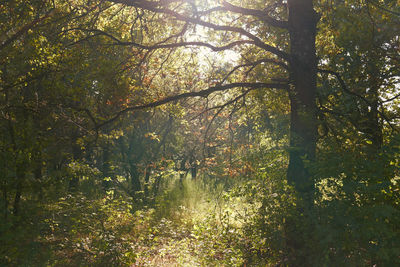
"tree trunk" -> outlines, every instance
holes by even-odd
[[[74,176],[70,178],[68,190],[70,192],[74,192],[78,189],[79,183],[79,176],[75,175]],[[73,160],[76,161],[80,160],[82,156],[82,151],[79,145],[72,143],[72,148]]]
[[[16,177],[16,191],[14,199],[13,208],[13,213],[14,215],[18,215],[19,214],[20,202],[22,193],[22,189],[25,178],[25,166],[24,168],[23,164],[17,164]]]
[[[197,165],[196,163],[192,163],[191,170],[191,175],[193,180],[195,180],[197,177]]]
[[[379,80],[379,77],[383,77],[382,76],[377,66],[373,62],[369,62],[368,66],[369,86],[370,92],[368,92],[367,97],[370,103],[368,114],[368,122],[367,129],[370,128],[370,133],[369,133],[371,141],[372,141],[373,149],[376,153],[383,145],[383,139],[382,126],[379,119],[379,89],[383,82]],[[379,58],[379,55],[372,53],[368,56],[372,59]]]
[[[110,159],[110,152],[109,145],[110,144],[106,143],[103,148],[102,170],[103,176],[102,185],[104,190],[106,191],[110,189],[112,184],[111,170]]]
[[[161,174],[157,176],[153,186],[153,198],[155,199],[157,197],[159,190],[161,182],[162,176]]]
[[[41,151],[38,149],[35,153],[35,157],[34,170],[33,172],[36,183],[37,191],[37,196],[39,201],[41,201],[43,198],[42,177],[43,179],[43,167],[42,160],[43,162]]]
[[[184,178],[186,178],[187,171],[186,168],[186,157],[184,157],[181,162],[180,165],[179,171],[180,171],[179,175],[180,179],[180,182],[183,183]]]
[[[144,187],[144,193],[145,201],[148,202],[149,196],[149,191],[150,175],[152,170],[151,166],[148,165],[145,170],[145,174]]]
[[[291,53],[292,57],[290,62],[292,87],[290,92],[291,115],[289,165],[287,175],[288,181],[295,186],[297,190],[301,195],[308,194],[313,191],[313,181],[305,163],[307,161],[313,161],[315,158],[315,154],[317,134],[316,97],[316,85],[317,63],[315,45],[316,25],[318,20],[317,15],[313,8],[311,0],[289,0],[289,16]]]
[[[298,201],[297,199],[296,207],[299,217],[290,219],[286,222],[287,241],[287,245],[291,255],[290,256],[293,266],[312,266],[312,257],[308,248],[310,242],[312,237],[312,212],[314,188],[314,180],[307,165],[315,160],[316,140],[317,140],[316,91],[317,61],[315,45],[316,27],[318,20],[318,14],[314,11],[312,0],[288,0],[289,16],[290,49],[291,51],[290,74],[291,86],[289,94],[291,110],[290,139],[289,164],[287,172],[287,179],[289,184],[293,185],[297,193]]]
[[[132,197],[136,197],[137,192],[141,191],[140,175],[136,164],[135,162],[131,162],[130,165],[131,186]]]

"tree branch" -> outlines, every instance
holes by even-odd
[[[159,8],[157,2],[153,2],[137,0],[108,0],[111,2],[142,8],[154,12],[169,15],[180,21],[188,22],[218,31],[225,31],[234,32],[238,33],[247,37],[255,43],[253,44],[287,61],[290,61],[290,55],[283,51],[273,46],[266,44],[260,39],[254,35],[248,32],[241,28],[231,26],[223,25],[219,25],[212,23],[204,21],[198,18],[186,16],[179,13],[175,11],[165,8]]]
[[[44,20],[49,17],[53,14],[54,9],[52,9],[49,11],[43,16],[34,20],[30,23],[24,26],[14,34],[10,37],[1,43],[0,48],[0,50],[4,49],[6,46],[12,43],[24,34],[35,27],[38,24]]]
[[[286,21],[282,21],[275,19],[271,17],[265,12],[260,10],[243,8],[229,3],[227,1],[223,1],[222,5],[223,5],[226,10],[244,15],[249,15],[257,17],[257,18],[266,23],[274,27],[282,28],[284,29],[288,29],[288,22]]]
[[[88,37],[92,37],[102,35],[108,37],[114,41],[116,45],[120,45],[133,46],[145,50],[150,50],[165,49],[182,47],[193,46],[197,46],[206,47],[216,52],[226,50],[234,48],[233,47],[245,44],[254,44],[254,42],[250,40],[241,40],[235,41],[223,46],[215,46],[208,43],[195,41],[191,42],[182,42],[165,44],[145,45],[134,42],[128,41],[123,41],[108,33],[101,30],[95,29],[89,29],[75,28],[69,30],[79,30],[83,31],[92,32],[96,34]],[[83,40],[72,43],[74,44]],[[82,40],[88,39],[87,37]]]
[[[105,121],[97,124],[96,129],[98,129],[118,119],[122,115],[130,111],[140,110],[148,108],[153,108],[172,102],[182,99],[190,97],[206,97],[214,92],[218,92],[228,90],[234,88],[240,87],[256,89],[263,88],[270,88],[287,89],[289,85],[281,83],[230,83],[232,84],[221,85],[217,85],[204,90],[199,91],[195,92],[189,92],[167,97],[160,100],[149,103],[131,107],[122,110],[115,114],[112,118]]]
[[[199,117],[205,113],[215,109],[219,109],[222,108],[222,109],[231,104],[238,101],[239,100],[247,95],[252,89],[248,89],[243,93],[236,97],[228,101],[223,104],[215,106],[213,106],[202,111],[198,114],[190,118],[189,121],[191,121]]]
[[[364,102],[369,106],[372,106],[372,104],[364,97],[363,96],[348,89],[345,83],[340,74],[334,71],[321,69],[318,69],[318,72],[323,73],[329,74],[335,76],[343,90],[344,91],[349,94],[355,96],[360,99]],[[377,109],[378,114],[385,120],[393,131],[398,132],[398,130],[391,124],[390,120],[386,115],[385,113]]]
[[[285,69],[285,70],[289,70],[289,66],[286,64],[282,62],[278,61],[274,59],[266,58],[262,58],[262,59],[252,62],[239,65],[235,66],[223,79],[221,82],[222,83],[226,81],[229,77],[231,75],[237,70],[244,67],[251,67],[251,69],[245,73],[247,74],[258,65],[262,63],[271,63],[279,66]]]
[[[371,4],[377,8],[389,13],[393,15],[395,15],[400,17],[400,13],[392,10],[390,10],[380,5],[379,2],[371,0],[366,0],[366,3],[370,3]]]
[[[385,103],[390,102],[394,100],[395,100],[400,97],[400,94],[398,94],[394,96],[381,102],[381,103]]]

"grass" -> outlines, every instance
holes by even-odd
[[[149,241],[146,246],[142,247],[134,266],[242,266],[243,261],[241,253],[228,239],[234,239],[239,230],[235,225],[228,222],[233,220],[227,217],[228,209],[233,203],[227,203],[224,197],[223,186],[205,182],[199,179],[195,180],[187,178],[182,183],[178,180],[172,181],[167,190],[156,199],[158,204],[154,212],[154,234]]]

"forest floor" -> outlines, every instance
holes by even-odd
[[[118,196],[112,195],[100,198],[79,193],[66,196],[46,205],[39,205],[28,212],[31,216],[21,217],[18,229],[11,235],[3,236],[1,240],[6,240],[7,245],[0,249],[1,254],[0,265],[5,266],[155,266],[244,266],[246,257],[243,253],[252,241],[243,233],[243,222],[250,217],[247,207],[240,199],[228,195],[222,184],[205,183],[200,180],[195,181],[189,178],[182,183],[177,180],[166,185],[150,206],[136,205],[129,199],[122,195]]]
[[[136,247],[136,262],[131,266],[243,266],[243,257],[237,243],[242,239],[240,225],[233,218],[238,215],[238,209],[243,208],[232,201],[228,202],[224,200],[224,192],[222,188],[208,188],[188,179],[182,186],[173,185],[158,201],[159,205],[156,209],[152,210],[153,216],[152,226],[147,228],[148,236],[142,238],[142,243]]]

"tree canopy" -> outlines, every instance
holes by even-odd
[[[5,265],[148,266],[211,266],[392,266],[399,264],[400,234],[399,230],[400,94],[400,5],[396,0],[339,1],[281,0],[246,1],[176,0],[86,0],[18,1],[0,3],[0,99],[1,155],[0,175],[2,216],[0,262]]]

